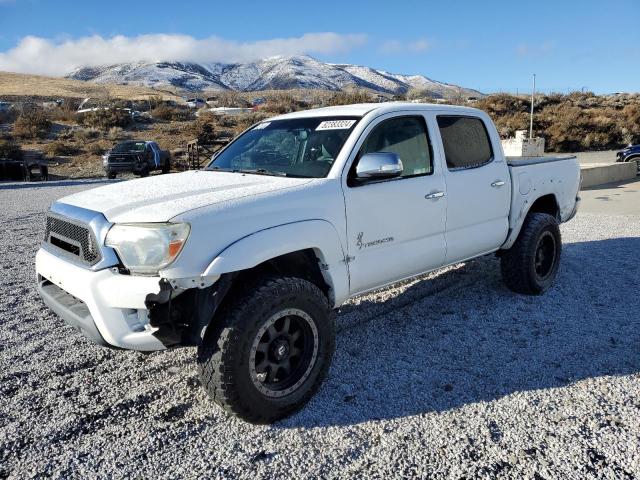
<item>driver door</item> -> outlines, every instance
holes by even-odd
[[[353,295],[439,267],[444,263],[446,251],[445,240],[445,221],[446,211],[445,182],[440,166],[435,162],[425,116],[412,113],[403,115],[395,114],[384,116],[371,124],[365,131],[356,147],[349,173],[343,185],[346,206],[350,286],[350,294]],[[362,183],[355,178],[355,168],[362,154],[373,152],[389,152],[398,154],[403,164],[403,173],[399,177]]]

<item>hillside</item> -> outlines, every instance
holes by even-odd
[[[147,98],[151,95],[160,95],[166,99],[178,100],[180,98],[175,89],[167,88],[153,88],[141,85],[95,84],[67,78],[61,78],[5,72],[0,72],[0,98],[7,99],[14,97],[24,98],[26,96],[58,98],[81,98],[90,97],[134,100]]]
[[[546,139],[546,151],[569,152],[615,149],[630,143],[640,143],[640,94],[616,94],[599,96],[589,92],[575,92],[567,95],[560,94],[542,95],[537,96],[533,125],[535,134]],[[504,94],[496,94],[480,99],[474,106],[487,112],[495,122],[501,136],[505,138],[513,136],[516,130],[528,130],[530,103],[529,97]]]
[[[425,91],[433,98],[456,98],[462,96],[482,96],[478,91],[433,80],[421,75],[406,75],[394,74],[368,67],[346,64],[332,64],[319,61],[308,56],[276,56],[254,62],[233,64],[213,63],[204,64],[177,62],[141,62],[120,64],[101,67],[82,67],[70,73],[68,78],[102,84],[124,84],[163,87],[170,86],[190,91],[213,90],[255,91],[272,90],[305,89],[339,90],[362,88],[385,94],[403,94],[413,88]]]

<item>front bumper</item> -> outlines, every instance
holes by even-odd
[[[138,162],[133,163],[112,163],[104,164],[105,171],[110,172],[108,171],[115,172],[140,172],[143,168],[143,164]]]
[[[160,277],[148,277],[123,275],[112,269],[93,271],[75,265],[56,256],[41,248],[36,255],[36,271],[38,275],[38,289],[45,303],[68,324],[77,328],[88,338],[98,344],[126,349],[145,351],[165,350],[166,346],[153,334],[158,330],[149,324],[148,311],[145,302],[148,295],[160,293]]]

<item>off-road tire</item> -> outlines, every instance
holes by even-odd
[[[198,369],[201,383],[212,399],[227,411],[251,423],[269,423],[285,417],[304,406],[316,392],[329,370],[335,347],[335,325],[332,311],[326,296],[315,284],[302,279],[291,277],[263,277],[251,285],[243,286],[242,293],[236,294],[227,302],[208,328],[202,343],[198,349]],[[286,309],[297,309],[306,313],[313,321],[317,330],[317,354],[306,378],[293,392],[277,398],[266,395],[257,388],[251,372],[251,353],[254,342],[269,319]]]
[[[169,160],[166,160],[162,168],[161,172],[162,174],[166,174],[169,173],[171,169],[171,165]]]
[[[538,295],[544,293],[553,283],[558,271],[561,254],[561,236],[557,219],[551,215],[543,213],[530,213],[526,218],[516,241],[511,248],[501,253],[501,269],[503,280],[510,289],[517,293],[532,295]],[[552,265],[546,269],[547,273],[541,277],[536,270],[536,263],[538,250],[542,242],[551,242],[550,235],[555,243],[553,246],[554,254]]]
[[[139,173],[140,178],[141,177],[145,177],[149,176],[149,171],[150,173],[149,166],[145,164],[141,169]]]
[[[117,173],[115,172],[107,172],[107,178],[110,179],[115,179],[117,175]]]

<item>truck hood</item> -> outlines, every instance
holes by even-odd
[[[232,206],[234,201],[245,197],[262,195],[279,190],[296,187],[309,183],[312,179],[291,178],[213,171],[191,171],[181,173],[162,175],[121,182],[77,193],[63,198],[58,202],[100,212],[111,222],[165,222],[176,216],[191,210],[227,201]]]

